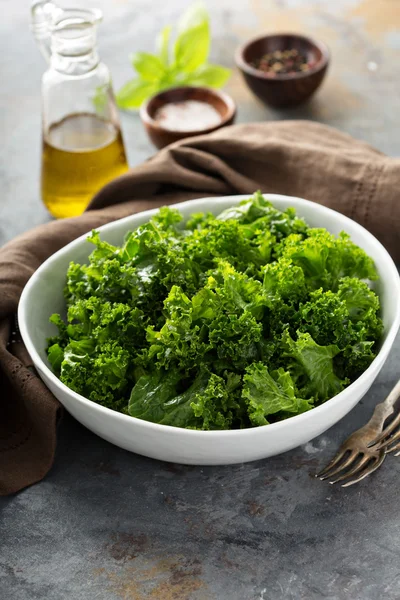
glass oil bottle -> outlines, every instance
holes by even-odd
[[[71,9],[61,9],[54,3],[41,0],[32,4],[32,29],[42,52],[50,64],[42,79],[42,139],[41,191],[43,201],[52,215],[58,218],[77,216],[84,211],[95,193],[108,182],[127,171],[128,166],[108,68],[99,61],[96,45],[96,30],[101,18],[101,12],[97,10]]]

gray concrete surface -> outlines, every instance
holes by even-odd
[[[341,422],[308,445],[272,459],[230,467],[187,467],[158,462],[120,450],[90,433],[67,415],[59,428],[60,438],[54,468],[43,482],[12,497],[0,499],[0,600],[147,600],[361,600],[400,600],[400,526],[398,497],[400,460],[390,456],[379,471],[360,485],[345,490],[316,480],[313,476],[350,432],[362,425],[399,376],[400,338],[375,384],[360,404]],[[305,31],[324,39],[332,47],[333,61],[329,77],[320,93],[307,107],[286,113],[269,111],[255,101],[235,73],[227,88],[239,104],[239,121],[308,117],[325,122],[366,140],[388,154],[400,156],[398,129],[398,90],[400,83],[400,3],[389,0],[313,0],[218,0],[208,1],[214,33],[213,58],[231,67],[233,50],[239,42],[262,31],[283,30]],[[40,77],[44,67],[28,31],[28,2],[1,0],[4,16],[0,23],[2,85],[0,90],[1,126],[0,162],[2,190],[0,202],[0,243],[49,218],[40,201],[38,189],[40,156]],[[131,75],[127,54],[134,49],[152,50],[155,32],[166,22],[174,21],[188,1],[82,0],[82,4],[103,6],[105,18],[98,40],[102,56],[111,68],[117,88]],[[131,166],[139,163],[153,152],[136,115],[123,114],[122,121]]]

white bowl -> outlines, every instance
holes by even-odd
[[[197,431],[156,424],[125,415],[99,405],[70,390],[52,372],[46,356],[46,338],[56,333],[55,326],[49,323],[49,316],[54,312],[63,312],[65,308],[63,293],[66,271],[70,261],[86,262],[93,247],[85,241],[86,235],[80,237],[53,255],[36,271],[27,284],[21,297],[18,314],[21,336],[40,376],[51,391],[77,420],[99,436],[120,447],[149,457],[179,463],[205,465],[230,464],[261,459],[287,451],[309,441],[331,427],[352,409],[366,393],[382,368],[394,341],[400,322],[400,279],[396,268],[389,254],[377,239],[360,225],[335,211],[303,199],[272,194],[267,196],[278,209],[294,207],[310,226],[324,227],[336,235],[343,229],[374,259],[380,278],[375,288],[381,298],[384,335],[379,353],[367,370],[353,383],[332,399],[306,413],[269,425],[241,430],[221,431]],[[113,244],[121,244],[126,233],[149,220],[158,210],[151,210],[116,221],[99,228],[102,238]],[[177,205],[185,218],[195,212],[211,212],[216,214],[250,196],[231,196],[190,201]]]

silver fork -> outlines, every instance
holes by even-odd
[[[400,411],[383,430],[380,435],[371,442],[369,446],[375,450],[381,450],[385,451],[385,454],[395,452],[395,456],[400,456]],[[385,401],[386,402],[393,407],[400,395],[400,380],[399,380]],[[394,411],[393,409],[392,411],[391,415]]]
[[[315,476],[323,480],[328,479],[333,484],[344,480],[343,487],[347,487],[360,481],[378,469],[383,462],[388,452],[400,450],[400,412],[387,427],[383,429],[386,419],[395,412],[395,404],[400,396],[400,379],[384,401],[376,406],[373,414],[369,422],[350,436],[341,446],[338,452],[326,467]],[[393,433],[397,427],[399,430]]]

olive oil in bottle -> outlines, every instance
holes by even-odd
[[[76,216],[83,212],[96,192],[106,183],[125,172],[128,168],[121,132],[112,122],[101,119],[94,114],[84,113],[80,114],[71,114],[59,122],[54,124],[44,133],[43,142],[42,169],[42,198],[50,213],[57,218]]]

